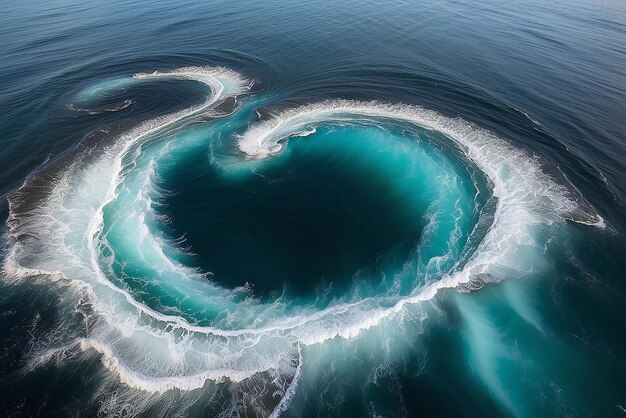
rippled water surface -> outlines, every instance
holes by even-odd
[[[554,1],[297,2],[92,2],[68,1],[6,3],[0,18],[0,209],[3,219],[0,285],[0,410],[3,416],[516,416],[624,416],[626,412],[626,235],[626,122],[626,6],[618,0]]]

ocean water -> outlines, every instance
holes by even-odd
[[[361,2],[211,1],[28,1],[4,3],[0,19],[0,206],[3,221],[0,284],[0,416],[173,416],[396,417],[626,417],[626,3],[618,0],[499,1],[453,0]]]

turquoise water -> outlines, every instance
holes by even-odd
[[[0,409],[8,416],[623,416],[626,409],[624,246],[624,149],[626,10],[618,1],[501,4],[497,2],[359,3],[153,3],[138,1],[93,5],[74,0],[61,6],[30,2],[10,6],[0,19],[3,114],[0,119],[4,227],[0,303]]]

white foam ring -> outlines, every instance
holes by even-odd
[[[474,253],[461,270],[450,272],[441,279],[418,288],[407,296],[381,295],[355,301],[340,301],[320,311],[306,310],[290,315],[277,313],[272,307],[256,302],[249,309],[255,316],[270,312],[276,317],[256,327],[206,326],[191,323],[181,316],[163,313],[140,302],[128,291],[113,284],[101,269],[99,249],[105,206],[114,200],[123,181],[124,160],[136,146],[168,128],[211,109],[226,98],[244,93],[251,83],[233,71],[219,68],[192,67],[165,72],[135,74],[135,79],[176,78],[195,80],[210,87],[212,94],[200,105],[143,123],[121,137],[94,161],[84,164],[79,161],[73,164],[57,179],[44,203],[26,213],[16,214],[10,200],[9,232],[15,240],[3,266],[8,278],[16,281],[44,277],[71,285],[83,296],[87,295],[94,316],[88,338],[81,339],[73,346],[101,353],[104,365],[118,375],[121,381],[131,387],[152,392],[161,392],[173,389],[190,390],[202,387],[206,381],[242,381],[264,371],[287,375],[284,394],[274,413],[279,414],[285,410],[300,378],[302,359],[301,347],[339,337],[348,339],[401,313],[407,306],[432,299],[441,290],[467,284],[477,277],[498,281],[520,276],[535,267],[525,254],[537,250],[536,232],[539,226],[559,222],[582,209],[565,188],[557,184],[542,171],[538,161],[500,138],[461,119],[452,119],[419,107],[343,100],[329,101],[288,110],[268,120],[256,123],[237,139],[240,150],[249,158],[267,158],[280,152],[289,137],[311,135],[319,124],[349,122],[354,119],[376,122],[383,120],[401,121],[441,133],[456,143],[464,154],[491,180],[497,203],[493,223]],[[602,218],[594,213],[585,213],[586,222],[599,227],[604,225]],[[55,357],[49,351],[38,357],[41,362]],[[287,359],[298,359],[296,368]]]

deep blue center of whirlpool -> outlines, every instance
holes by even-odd
[[[306,137],[293,137],[282,154],[259,164],[252,163],[235,174],[208,162],[206,152],[199,152],[178,163],[161,185],[175,193],[167,202],[166,210],[172,221],[170,225],[174,233],[185,233],[186,243],[195,255],[190,261],[213,275],[212,280],[225,287],[236,288],[247,284],[258,294],[286,291],[293,294],[301,295],[329,288],[345,290],[354,280],[377,281],[397,260],[405,260],[420,238],[427,204],[435,193],[426,186],[427,175],[412,179],[420,173],[410,155],[399,154],[402,148],[417,147],[415,138],[370,127],[325,127]]]

